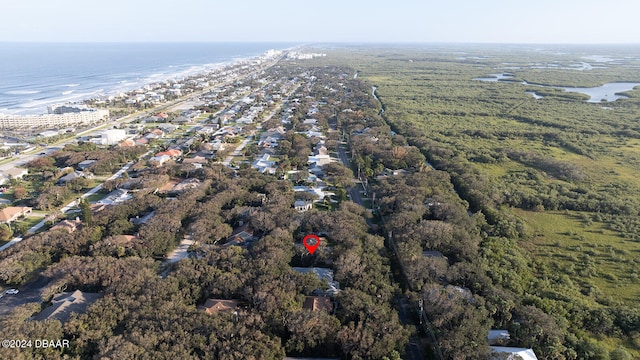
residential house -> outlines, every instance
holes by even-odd
[[[149,116],[151,117],[147,117],[141,120],[142,123],[152,123],[159,122],[161,119],[155,116]]]
[[[227,124],[235,117],[235,113],[228,112],[224,114],[223,113],[220,117],[220,120],[223,125],[226,124]]]
[[[158,126],[159,130],[163,131],[166,133],[172,132],[178,129],[179,127],[178,125],[168,124],[163,124]]]
[[[85,160],[77,164],[78,169],[81,170],[81,171],[86,169],[95,163],[96,163],[96,160]]]
[[[182,151],[177,149],[168,149],[168,150],[161,152],[156,153],[155,156],[156,157],[162,156],[165,155],[169,156],[171,158],[176,158],[182,155]]]
[[[131,147],[136,145],[136,143],[134,140],[130,139],[126,139],[118,144],[119,147]]]
[[[43,131],[38,134],[40,136],[45,138],[50,137],[56,136],[60,134],[60,132],[59,131],[51,130],[46,130],[48,131]]]
[[[409,171],[402,169],[390,170],[392,169],[385,168],[384,171],[377,176],[376,179],[381,180],[385,178],[385,177],[394,176],[404,176],[409,174]]]
[[[150,158],[149,161],[154,162],[156,162],[161,166],[166,162],[172,159],[171,158],[169,155],[162,155],[160,156],[155,156]]]
[[[190,110],[182,111],[180,115],[189,118],[195,118],[202,114],[202,111],[198,110],[194,110],[192,109]]]
[[[210,124],[206,124],[203,126],[203,130],[211,129],[211,132],[214,132],[219,129],[219,124],[217,123],[214,123]]]
[[[188,164],[192,164],[196,168],[202,168],[203,165],[208,163],[208,161],[205,157],[201,156],[196,156],[192,158],[187,158],[183,160],[183,163]]]
[[[199,308],[203,310],[209,314],[214,314],[220,312],[228,312],[237,313],[238,307],[238,300],[210,299],[207,299],[205,303]]]
[[[207,151],[208,150],[202,150],[193,154],[195,159],[195,157],[201,157],[207,159],[214,159],[215,157],[215,152],[211,150]]]
[[[313,296],[306,296],[303,304],[303,308],[308,310],[325,312],[329,314],[333,313],[333,305],[331,300],[329,297]]]
[[[308,157],[308,162],[310,169],[313,169],[315,173],[316,172],[323,166],[335,161],[328,155],[313,155]]]
[[[89,178],[93,177],[93,175],[89,173],[90,174],[76,170],[58,179],[57,184],[58,185],[66,184],[67,183],[75,179],[80,178]]]
[[[33,317],[34,320],[42,321],[45,320],[58,320],[64,323],[64,322],[68,320],[72,313],[76,313],[80,314],[85,312],[89,305],[96,301],[101,295],[97,293],[88,293],[77,290],[70,293],[61,293],[54,296],[52,301],[52,305],[46,308],[40,313]]]
[[[258,143],[258,146],[274,148],[278,146],[278,142],[283,139],[284,130],[281,126],[271,131],[267,131],[263,133]]]
[[[246,116],[242,116],[242,117],[236,120],[236,123],[241,124],[251,124],[253,123],[253,119],[250,117]]]
[[[128,192],[127,190],[123,189],[117,189],[108,194],[107,196],[98,202],[99,204],[112,205],[120,203],[128,200],[132,198],[132,197]]]
[[[317,187],[299,186],[294,186],[294,191],[303,191],[317,195],[316,196],[316,202],[322,201],[325,197],[335,195],[334,193],[330,192],[324,191],[324,187],[320,187],[316,186]]]
[[[294,207],[297,211],[302,212],[304,212],[312,209],[312,204],[314,204],[310,201],[296,200],[294,203]]]
[[[72,233],[79,229],[82,225],[82,221],[77,218],[74,220],[64,220],[59,222],[53,226],[52,226],[50,230],[64,230],[68,232],[68,233]]]
[[[247,247],[251,245],[254,239],[254,232],[247,225],[243,225],[233,231],[231,235],[227,238],[227,242],[223,246],[227,247],[230,246],[236,246]]]
[[[169,117],[168,114],[164,113],[159,113],[154,116],[156,119],[156,121],[162,122],[167,121],[168,117]]]
[[[155,93],[156,92],[149,92],[145,94],[151,101],[155,102],[159,102],[164,101],[164,95]]]
[[[216,151],[221,151],[225,149],[226,145],[220,140],[214,140],[214,141],[206,145],[209,149],[209,150]]]
[[[147,137],[141,137],[143,138],[136,139],[135,142],[136,145],[147,145],[149,140]]]
[[[510,339],[510,335],[508,331],[509,330],[495,330],[493,329],[489,331],[487,339],[489,345],[496,346],[501,346],[506,344]]]
[[[275,166],[276,162],[275,161],[271,161],[269,160],[270,156],[269,154],[263,154],[263,155],[254,161],[252,165],[252,168],[257,169],[259,172],[264,173],[275,174],[276,170]]]
[[[193,120],[189,118],[184,116],[179,116],[172,120],[172,123],[177,123],[182,124],[189,123]]]
[[[323,290],[319,289],[313,290],[317,295],[334,296],[340,292],[340,286],[338,282],[334,281],[334,274],[332,270],[328,268],[310,267],[312,268],[302,267],[292,267],[293,270],[304,274],[311,273],[317,276],[321,280],[326,280],[328,285],[327,289]]]
[[[32,211],[32,207],[6,207],[0,210],[0,223],[10,223],[14,221],[23,216],[29,215]]]
[[[305,135],[309,138],[317,137],[318,138],[324,138],[324,137],[321,131],[317,126],[313,125],[310,129],[304,132],[298,132]]]
[[[164,131],[158,128],[154,129],[152,129],[147,135],[151,134],[155,136],[153,138],[160,138],[164,137],[165,133]],[[152,137],[149,137],[147,138],[151,138]]]
[[[446,259],[446,257],[439,251],[431,250],[427,250],[422,252],[423,257],[432,258],[442,258]]]
[[[160,139],[162,137],[152,132],[151,132],[149,133],[148,133],[144,136],[148,141],[156,139]]]
[[[536,355],[532,349],[524,348],[507,347],[495,346],[490,346],[490,349],[493,356],[489,359],[523,360],[536,360],[538,359]]]
[[[315,155],[320,155],[324,156],[328,155],[328,150],[324,145],[319,143],[315,148],[314,151]]]
[[[205,125],[201,126],[194,126],[191,130],[198,134],[210,135],[213,134],[218,128],[216,123],[215,125],[217,126],[209,126]],[[211,125],[213,124],[208,124]]]

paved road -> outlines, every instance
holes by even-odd
[[[402,296],[398,298],[398,307],[399,318],[403,325],[416,326],[414,319],[411,319],[408,299],[404,296]],[[405,355],[404,359],[415,360],[422,360],[423,358],[420,350],[419,339],[413,336],[405,348]],[[363,185],[359,181],[355,186],[348,189],[350,195],[353,202],[357,203],[364,207],[364,201],[360,193],[358,184]],[[351,168],[349,159],[344,148],[341,145],[338,150],[338,154],[340,159],[345,166]],[[373,224],[370,219],[367,219],[367,223],[371,228]]]
[[[165,262],[169,263],[173,263],[177,262],[182,259],[186,258],[188,255],[188,248],[195,243],[191,235],[185,235],[183,239],[179,245],[171,252],[167,256]]]
[[[398,298],[398,308],[399,318],[401,322],[405,325],[415,326],[414,320],[410,317],[410,306],[407,298],[403,296]],[[419,339],[412,337],[409,343],[405,348],[405,359],[419,360],[423,359],[420,349],[420,347],[418,343]]]
[[[232,161],[234,157],[239,156],[241,156],[241,152],[248,143],[252,140],[253,140],[253,135],[250,135],[242,141],[239,145],[232,153],[232,154],[227,157],[222,163],[226,166],[230,166],[230,162]]]
[[[4,315],[17,306],[32,302],[42,303],[41,295],[43,290],[49,283],[50,279],[40,276],[37,279],[18,288],[20,292],[14,295],[5,294],[0,300],[0,316]]]

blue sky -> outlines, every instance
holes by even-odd
[[[159,41],[277,41],[300,42],[485,42],[508,43],[640,43],[640,28],[637,24],[640,11],[640,1],[636,0],[424,0],[352,0],[297,1],[289,0],[237,0],[233,1],[209,0],[82,0],[0,0],[0,41]]]

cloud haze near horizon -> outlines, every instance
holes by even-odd
[[[113,0],[106,2],[67,0],[0,0],[0,41],[88,42],[121,41],[247,41],[322,42],[475,42],[498,43],[640,43],[640,27],[636,26],[636,14],[640,13],[640,2],[633,0],[611,0],[607,2],[591,0],[540,0],[536,1],[502,0],[452,0],[435,2],[431,0],[385,1],[345,1],[329,0],[319,3],[285,0],[261,1],[251,0],[231,1],[183,0],[179,2],[167,0]]]

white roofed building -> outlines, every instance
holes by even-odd
[[[490,348],[492,355],[491,359],[522,360],[538,360],[537,356],[532,349],[524,348],[507,347],[495,346],[490,346]]]

